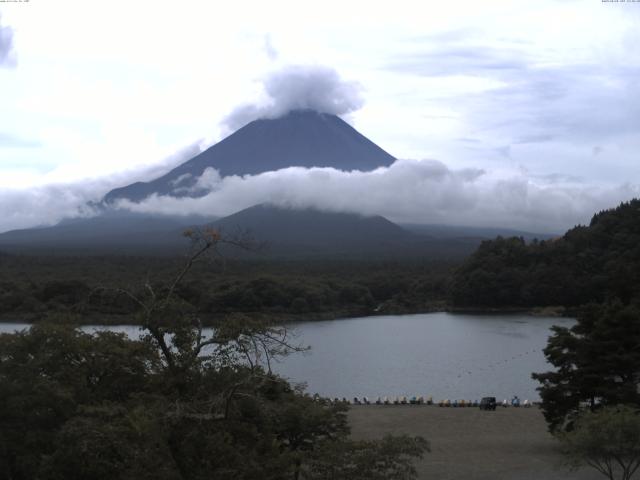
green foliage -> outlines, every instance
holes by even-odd
[[[192,355],[205,342],[184,332],[182,326],[162,330],[177,341],[170,346],[170,362],[152,338],[135,341],[113,333],[88,334],[69,326],[43,324],[35,325],[28,331],[0,337],[0,477],[15,480],[40,478],[61,479],[147,478],[152,479],[265,479],[304,478],[317,478],[315,468],[367,471],[369,461],[383,462],[389,478],[413,478],[409,459],[422,454],[422,440],[392,439],[364,444],[349,441],[345,406],[310,398],[259,366],[256,352],[246,352],[247,344],[260,341],[273,355],[277,347],[264,344],[273,331],[250,324],[224,329],[210,342],[214,349],[206,355]],[[236,360],[246,354],[251,361],[244,364]],[[380,475],[354,478],[384,478]],[[192,337],[192,342],[178,339]]]
[[[563,237],[548,241],[536,241],[526,244],[522,238],[500,238],[483,242],[476,252],[464,262],[454,275],[451,293],[452,302],[457,306],[492,307],[514,306],[523,307],[556,305],[577,306],[593,302],[601,302],[609,298],[618,298],[627,303],[640,295],[640,200],[632,200],[614,209],[601,212],[594,216],[588,227],[578,226],[568,231]]]
[[[4,445],[2,462],[12,473],[11,478],[38,478],[42,458],[54,453],[59,431],[76,416],[81,406],[110,402],[126,402],[134,394],[143,394],[151,389],[149,374],[158,366],[158,356],[144,344],[127,340],[123,335],[107,332],[89,335],[67,326],[35,325],[27,332],[0,336],[0,443]]]
[[[557,370],[549,372],[533,374],[533,378],[541,382],[540,393],[545,417],[552,431],[572,428],[573,422],[585,404],[594,410],[603,405],[631,404],[640,405],[640,396],[638,389],[640,373],[640,308],[636,305],[626,306],[617,301],[600,306],[592,305],[581,314],[576,324],[572,328],[555,327],[544,352],[547,359]]]
[[[39,477],[55,479],[67,479],[80,478],[88,480],[114,478],[141,479],[179,479],[171,462],[167,461],[171,456],[162,427],[154,416],[158,413],[139,404],[128,408],[118,404],[103,404],[97,406],[83,407],[58,430],[56,437],[57,445],[52,454],[41,462]]]
[[[618,478],[622,480],[630,480],[640,465],[640,411],[636,408],[620,405],[604,407],[595,412],[586,411],[579,416],[572,431],[558,435],[563,444],[571,466],[576,468],[584,464],[591,466],[611,480]]]
[[[256,262],[258,261],[227,261],[224,276],[214,275],[205,263],[193,265],[188,278],[177,285],[174,294],[209,324],[214,318],[233,313],[284,320],[366,315],[376,312],[389,313],[413,313],[442,308],[448,294],[451,264],[427,261],[401,262],[332,262],[313,260]],[[45,315],[51,320],[56,314],[78,314],[80,321],[88,323],[131,323],[140,306],[128,296],[123,294],[123,288],[137,296],[144,296],[145,288],[138,285],[138,280],[149,276],[150,271],[155,272],[149,283],[159,295],[164,292],[162,279],[172,278],[185,259],[141,257],[8,257],[0,257],[0,316],[13,321],[23,319],[38,321]]]
[[[109,332],[86,333],[59,320],[55,323],[38,323],[25,332],[0,335],[0,480],[77,479],[232,480],[322,478],[368,478],[415,479],[411,460],[422,455],[428,445],[420,438],[387,438],[380,442],[351,442],[344,405],[333,405],[322,399],[312,399],[271,372],[271,359],[304,349],[289,342],[286,329],[238,314],[215,320],[212,334],[204,335],[196,307],[186,299],[199,298],[193,293],[180,297],[182,280],[198,258],[224,240],[213,229],[195,237],[195,250],[175,279],[166,285],[145,284],[143,288],[118,292],[137,307],[137,320],[142,326],[141,340],[132,340],[123,335]],[[277,283],[257,278],[258,292],[266,291],[263,301],[278,293]],[[59,298],[69,285],[76,289],[78,284],[57,283],[50,298]],[[305,291],[297,286],[292,294],[298,299]],[[319,476],[324,472],[335,472],[335,476]],[[363,289],[355,289],[357,295],[365,294]]]

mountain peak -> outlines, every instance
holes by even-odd
[[[240,175],[253,175],[295,166],[304,167],[331,167],[342,170],[354,170],[369,171],[381,166],[389,166],[395,159],[336,115],[306,109],[290,111],[281,117],[260,119],[251,122],[216,144],[161,177],[149,182],[140,182],[108,192],[104,200],[109,203],[119,199],[139,201],[153,194],[178,196],[197,196],[203,193],[190,190],[207,167],[217,169],[221,176]]]
[[[316,117],[337,117],[337,115],[312,109],[305,108],[303,109],[293,109],[286,111],[279,115],[274,117],[266,117],[258,119],[259,120],[281,119],[282,118],[288,117],[300,119],[306,119]]]

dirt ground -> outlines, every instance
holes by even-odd
[[[605,477],[588,467],[573,473],[565,467],[556,442],[546,429],[546,424],[539,408],[499,408],[495,411],[481,411],[477,408],[450,408],[421,405],[364,405],[351,407],[349,417],[353,439],[369,439],[378,438],[386,434],[399,434],[420,435],[430,441],[431,450],[417,465],[420,479],[439,480],[575,480],[596,480]]]

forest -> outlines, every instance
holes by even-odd
[[[198,312],[206,323],[230,313],[242,313],[250,316],[283,321],[301,319],[317,319],[388,313],[414,313],[444,309],[454,263],[428,260],[414,262],[383,260],[358,261],[316,260],[264,261],[229,259],[221,263],[212,260],[196,264],[189,276],[177,289],[176,295]],[[71,315],[80,323],[125,323],[132,320],[137,307],[122,291],[123,287],[134,291],[143,288],[144,284],[161,285],[174,275],[184,263],[184,257],[150,257],[114,256],[73,257],[5,255],[0,257],[0,318],[10,321],[22,320],[36,321]]]
[[[640,199],[594,215],[588,226],[577,226],[555,239],[525,241],[522,237],[498,238],[482,242],[477,251],[462,261],[451,260],[380,258],[346,260],[333,258],[261,259],[231,258],[197,264],[175,293],[200,314],[205,323],[233,312],[279,321],[323,319],[376,314],[396,314],[463,309],[528,309],[560,305],[575,313],[580,306],[615,298],[626,304],[640,295]],[[0,319],[7,321],[36,321],[71,315],[80,323],[127,323],[136,310],[136,305],[120,291],[124,288],[136,290],[145,284],[160,285],[178,271],[185,257],[117,256],[35,256],[2,254],[0,258]]]
[[[640,296],[640,199],[620,204],[617,208],[596,213],[588,226],[577,226],[569,230],[562,237],[550,240],[525,242],[522,238],[497,238],[491,241],[485,241],[455,272],[451,283],[450,298],[452,305],[482,307],[534,307],[560,305],[567,307],[575,307],[616,298],[626,304]]]

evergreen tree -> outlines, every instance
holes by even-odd
[[[533,378],[541,382],[540,392],[544,414],[551,431],[571,429],[574,420],[584,406],[594,410],[604,405],[631,404],[640,405],[640,395],[637,390],[640,379],[640,309],[635,305],[625,305],[618,301],[613,301],[603,305],[593,305],[586,309],[571,328],[555,327],[544,352],[547,359],[557,370],[549,372],[532,374]]]

